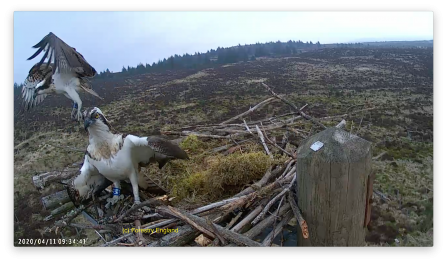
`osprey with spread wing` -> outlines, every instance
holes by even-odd
[[[135,203],[140,203],[139,192],[139,175],[140,167],[144,167],[153,162],[158,162],[160,170],[170,159],[189,159],[187,154],[178,146],[167,140],[157,137],[140,137],[132,135],[115,134],[111,132],[111,127],[108,121],[99,108],[95,107],[90,111],[84,113],[84,126],[89,134],[89,144],[84,158],[84,162],[79,174],[72,183],[71,192],[72,199],[80,200],[88,198],[105,188],[110,181],[114,183],[113,193],[114,203],[119,199],[120,193],[120,181],[129,179],[131,184]]]
[[[78,92],[83,90],[101,99],[102,99],[96,92],[92,90],[86,79],[95,76],[96,71],[75,48],[72,48],[51,32],[32,48],[39,48],[28,60],[35,58],[43,51],[46,51],[40,61],[31,68],[22,88],[22,95],[26,110],[36,106],[43,101],[48,94],[62,94],[73,101],[73,107],[71,117],[76,120],[80,121],[82,117],[81,109],[82,105]],[[44,63],[47,58],[48,62]]]

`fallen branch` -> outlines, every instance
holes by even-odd
[[[165,204],[165,203],[167,200],[167,196],[161,196],[163,197],[158,197],[149,199],[144,201],[139,204],[135,205],[129,209],[119,217],[117,218],[113,221],[114,223],[122,221],[126,216],[137,210],[146,206],[153,205],[158,205]]]
[[[299,225],[301,229],[302,234],[305,239],[307,239],[309,236],[308,228],[307,223],[302,216],[299,209],[298,205],[297,205],[293,196],[291,192],[289,192],[288,195],[288,201],[297,220],[297,222]]]
[[[379,191],[374,189],[373,192],[383,200],[387,202],[391,201],[386,195]]]
[[[258,243],[247,237],[226,229],[218,225],[214,224],[213,224],[216,229],[222,237],[231,241],[237,244],[242,245],[253,247],[259,246],[263,246],[262,244]],[[214,238],[214,234],[213,234],[209,231],[203,227],[206,223],[206,220],[200,217],[191,214],[186,212],[181,212],[182,220],[188,218],[188,224],[189,222],[193,222],[196,224],[192,226],[194,227],[198,226],[204,231],[203,233],[211,234]],[[178,210],[175,212],[179,212]],[[176,210],[175,208],[174,211]]]
[[[265,239],[263,243],[266,246],[270,246],[273,241],[276,235],[271,235],[269,234]],[[281,199],[281,200],[275,213],[275,217],[278,218],[279,211],[284,199],[284,195]],[[271,233],[275,233],[276,225],[276,219],[274,222],[273,228],[271,232]],[[282,230],[282,227],[281,228]]]
[[[265,132],[263,125],[262,128],[263,126],[263,132],[264,130],[265,137],[269,143],[277,148],[290,157],[294,158],[294,156],[290,153],[285,150],[271,140],[269,138],[267,135],[266,130]],[[261,124],[262,125],[262,122]]]
[[[335,126],[335,127],[340,128],[344,128],[346,126],[346,122],[343,118],[342,121]]]
[[[299,112],[302,117],[306,119],[311,121],[313,123],[324,129],[326,129],[326,126],[325,126],[310,116],[306,114],[296,106],[287,100],[281,97],[274,92],[269,86],[264,83],[261,83],[264,87],[268,89],[273,96],[279,99],[287,104],[293,108],[298,112]]]
[[[189,225],[185,225],[181,227],[178,227],[178,232],[173,232],[169,234],[165,235],[156,241],[149,244],[148,243],[148,247],[164,247],[171,246],[176,247],[186,245],[195,239],[195,238],[201,233],[194,228],[193,228]]]
[[[230,230],[236,232],[238,232],[239,233],[243,227],[250,223],[262,210],[268,200],[267,199],[263,199],[259,205],[242,220],[235,226]]]
[[[243,197],[234,197],[207,205],[193,210],[191,213],[194,214],[198,214],[224,205],[228,203]],[[153,228],[163,227],[178,221],[178,219],[164,219],[156,222],[152,222],[143,226],[143,229],[155,229]],[[103,246],[105,247],[116,244],[122,240],[130,237],[134,234],[132,233],[128,233],[114,240],[108,242],[102,245]]]
[[[216,238],[216,235],[204,227],[199,223],[200,224],[197,223],[188,216],[186,212],[180,212],[180,210],[170,206],[168,206],[169,211],[175,216],[184,221],[198,230],[206,235],[210,238]]]
[[[382,152],[378,155],[372,158],[372,160],[377,160],[381,158],[381,157],[387,153],[387,151],[384,151]]]
[[[252,222],[253,226],[255,224],[261,220],[275,202],[289,191],[296,179],[296,175],[295,175],[292,180],[287,187],[282,190],[279,194],[269,201],[269,202],[258,216]]]
[[[265,246],[271,246],[271,244],[276,236],[282,231],[284,226],[293,218],[293,213],[292,213],[289,211],[280,222],[279,224],[274,227],[272,231],[267,235],[262,243]]]
[[[267,154],[268,155],[269,155],[271,159],[273,159],[273,155],[270,152],[265,142],[264,137],[261,131],[258,126],[259,125],[256,125],[256,129],[259,137],[264,148]]]
[[[228,243],[220,234],[220,233],[216,227],[209,219],[208,217],[206,220],[206,221],[208,225],[209,226],[210,226],[213,231],[213,232],[216,236],[220,243],[224,246]]]
[[[278,219],[275,215],[271,215],[266,218],[250,229],[250,230],[243,234],[244,235],[250,238],[254,238],[260,234],[268,227],[273,224],[274,220]],[[283,204],[279,211],[278,217],[279,216],[281,216],[287,212],[290,211],[290,204],[286,203],[287,204]]]
[[[235,120],[236,120],[242,117],[251,113],[257,109],[262,107],[266,105],[275,99],[271,97],[261,102],[253,107],[249,107],[251,108],[247,111],[240,114],[225,121],[219,124],[222,125],[223,125]]]

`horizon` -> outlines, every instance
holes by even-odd
[[[280,41],[285,42],[290,40],[325,44],[403,41],[433,41],[433,12],[14,12],[14,83],[23,83],[31,67],[39,61],[40,56],[30,61],[25,60],[36,51],[32,47],[51,31],[69,45],[76,48],[99,73],[108,69],[112,72],[120,72],[123,66],[134,67],[140,63],[151,64],[175,55],[192,54],[196,52],[205,53],[211,49],[224,48],[240,45],[247,45]],[[53,22],[38,28],[29,28],[29,22],[52,18]]]

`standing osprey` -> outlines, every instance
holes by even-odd
[[[114,183],[113,194],[113,199],[117,200],[120,195],[120,180],[130,179],[134,196],[134,204],[140,203],[138,180],[138,175],[140,167],[144,167],[153,162],[158,162],[160,170],[170,159],[189,159],[186,153],[179,147],[164,139],[157,137],[140,137],[132,135],[114,134],[110,131],[111,127],[108,121],[99,108],[94,107],[90,112],[84,111],[84,126],[89,134],[89,144],[84,158],[84,162],[79,175],[73,180],[73,188],[75,192],[76,199],[86,199],[105,186],[107,186],[107,179]]]
[[[27,110],[38,105],[50,93],[63,94],[74,102],[71,117],[76,120],[80,121],[82,117],[81,111],[82,103],[78,91],[83,90],[101,99],[103,99],[87,84],[87,78],[95,76],[96,71],[84,58],[76,49],[69,46],[54,34],[51,32],[32,48],[39,48],[28,60],[31,60],[45,50],[44,55],[40,61],[31,68],[22,88],[22,96]],[[44,62],[49,55],[48,62]]]

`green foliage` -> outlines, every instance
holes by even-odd
[[[188,152],[192,153],[196,153],[202,151],[204,147],[204,143],[200,140],[198,138],[196,135],[189,135],[186,139],[181,142],[180,147]]]
[[[262,177],[274,161],[263,152],[256,151],[247,153],[236,153],[225,156],[217,156],[209,157],[206,161],[202,160],[202,166],[195,166],[194,173],[188,174],[188,167],[185,167],[183,177],[181,174],[180,179],[174,181],[174,185],[172,189],[172,194],[180,200],[191,196],[196,197],[200,196],[211,200],[215,200],[229,194],[234,194],[241,190],[245,185],[252,183]]]

